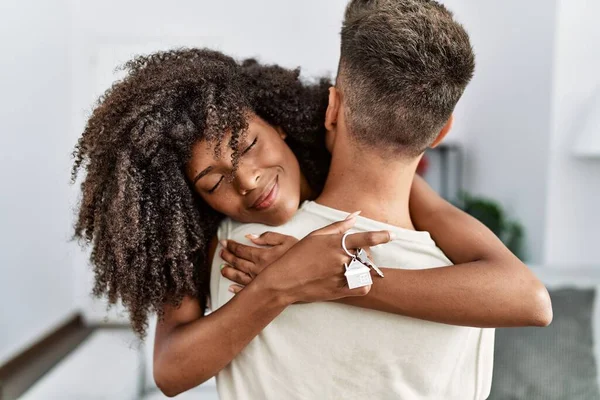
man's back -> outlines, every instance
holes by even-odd
[[[297,304],[288,308],[255,338],[217,377],[219,392],[222,399],[343,399],[371,397],[377,399],[485,399],[489,393],[491,382],[494,330],[490,329],[468,328],[435,323],[334,303]],[[361,231],[386,229],[394,232],[398,239],[386,245],[372,249],[373,261],[380,266],[413,269],[432,268],[451,264],[427,233],[405,230],[364,218],[358,218],[355,229]],[[290,222],[280,227],[269,229],[300,238],[315,230],[345,217],[346,213],[307,201]],[[227,289],[230,283],[219,274],[220,257],[214,257],[211,278],[211,301],[214,310],[227,302],[232,296]],[[265,230],[265,226],[254,224],[241,225],[225,221],[219,231],[219,239],[232,239],[243,243],[247,233],[257,234]]]

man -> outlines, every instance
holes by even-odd
[[[358,231],[390,230],[397,238],[392,242],[372,250],[374,262],[380,265],[400,265],[409,269],[421,269],[449,265],[449,261],[426,232],[415,232],[408,209],[409,194],[416,167],[425,149],[440,142],[451,127],[453,110],[474,72],[474,57],[467,34],[444,7],[433,1],[417,0],[383,1],[352,1],[348,6],[342,31],[341,58],[336,87],[331,89],[326,124],[328,130],[327,145],[332,154],[332,164],[325,188],[315,202],[305,203],[292,221],[274,230],[300,238],[314,230],[344,218],[347,212],[363,210],[355,226]],[[488,396],[491,385],[493,342],[493,330],[445,325],[331,303],[311,303],[288,308],[253,340],[218,376],[219,391],[222,398],[274,398],[322,399],[329,398],[482,399]],[[211,292],[214,306],[219,307],[229,299],[223,287],[228,283],[214,271]],[[231,225],[221,238],[237,240],[262,229],[252,223],[240,226]],[[374,287],[380,283],[375,276]],[[218,259],[212,270],[218,269]]]

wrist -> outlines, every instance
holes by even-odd
[[[295,301],[289,293],[279,284],[279,280],[270,270],[270,268],[266,268],[261,274],[259,274],[245,290],[251,288],[252,290],[262,294],[268,303],[268,304],[284,308],[294,303]]]

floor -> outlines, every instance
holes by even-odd
[[[67,399],[88,400],[108,399],[113,400],[139,399],[148,400],[166,399],[153,383],[150,372],[146,370],[148,365],[146,361],[148,352],[131,331],[124,329],[100,329],[91,334],[80,346],[45,375],[19,398],[23,400],[63,400]],[[215,383],[213,379],[200,387],[176,397],[178,399],[195,399],[218,400]]]
[[[0,399],[6,400],[20,398],[23,393],[33,385],[59,362],[67,357],[83,343],[94,331],[93,327],[86,326],[81,318],[75,316],[53,333],[48,335],[42,340],[33,345],[19,356],[0,367]]]

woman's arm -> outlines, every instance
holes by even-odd
[[[198,299],[186,295],[179,307],[168,305],[163,306],[164,317],[156,326],[154,353],[154,378],[157,385],[166,396],[174,396],[201,384],[215,375],[222,369],[266,326],[280,313],[285,309],[286,304],[276,292],[262,288],[260,282],[255,282],[244,296],[234,299],[215,312],[204,316],[202,307]],[[209,256],[211,261],[218,243],[216,238],[210,243]]]
[[[485,327],[546,326],[552,321],[552,308],[547,289],[522,262],[508,250],[492,232],[479,221],[450,204],[433,191],[422,178],[415,176],[410,197],[410,209],[413,222],[417,229],[429,232],[437,244],[455,265],[446,267],[418,270],[384,269],[385,279],[376,280],[370,293],[362,299],[341,299],[342,302],[427,320],[457,325]]]
[[[196,386],[214,376],[222,369],[257,335],[278,315],[289,305],[298,302],[327,301],[349,296],[365,296],[371,287],[365,287],[351,290],[343,285],[344,278],[340,273],[340,266],[349,259],[340,252],[321,253],[341,241],[341,234],[327,234],[318,237],[310,235],[298,243],[259,277],[253,280],[242,293],[211,314],[204,316],[198,300],[187,296],[179,307],[164,305],[164,318],[157,324],[154,353],[154,377],[158,387],[168,396],[173,396]],[[388,232],[366,232],[352,237],[352,246],[361,247],[389,242]],[[302,259],[303,263],[290,266],[293,259]],[[317,251],[307,255],[308,248]],[[211,249],[213,254],[215,247],[213,243]]]
[[[498,238],[479,221],[444,200],[428,186],[422,178],[415,176],[410,199],[410,209],[414,225],[420,230],[429,231],[436,243],[456,265],[445,267],[415,270],[382,268],[385,274],[385,279],[374,278],[374,284],[368,295],[360,298],[345,298],[336,301],[348,304],[447,324],[484,327],[547,326],[552,320],[551,302],[547,290],[522,262],[510,252]],[[256,244],[273,246],[269,248],[254,248],[229,241],[222,257],[235,268],[223,268],[223,276],[242,285],[246,285],[266,267],[293,245],[294,241],[283,235],[270,232],[251,240]],[[238,286],[233,289],[239,293],[244,291]],[[338,250],[339,243],[330,250]]]
[[[174,396],[190,389],[204,382],[214,376],[222,369],[265,327],[287,307],[281,297],[259,287],[253,283],[247,287],[247,293],[233,299],[214,313],[204,316],[198,300],[187,296],[179,308],[164,306],[164,319],[157,324],[154,354],[154,378],[157,385],[166,396]]]

